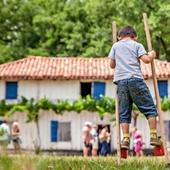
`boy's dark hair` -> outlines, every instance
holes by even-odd
[[[123,38],[126,37],[134,38],[138,36],[137,35],[136,31],[133,27],[129,26],[125,26],[121,28],[118,34],[118,36]]]

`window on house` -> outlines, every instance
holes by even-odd
[[[92,95],[92,97],[98,99],[99,101],[101,93],[103,95],[105,95],[105,84],[106,86],[105,82],[95,82],[93,83],[81,83],[81,95],[82,97],[86,97],[88,95]],[[93,88],[92,86],[93,84]],[[93,90],[93,94],[92,92]]]
[[[51,142],[66,141],[71,141],[71,123],[69,122],[65,122],[51,121]]]
[[[0,119],[0,126],[3,122],[2,119],[1,121]]]
[[[6,82],[6,90],[5,99],[17,99],[18,89],[18,83],[16,82]]]
[[[165,98],[163,97],[168,96],[168,84],[167,80],[159,80],[158,83],[159,95],[161,98]]]
[[[86,97],[87,95],[91,95],[91,93],[92,83],[90,82],[84,82],[80,84],[81,88],[81,92],[80,92],[82,97]]]
[[[70,128],[71,130],[71,126],[70,122],[63,122],[61,123],[60,121],[59,125],[58,134],[58,141],[71,141],[71,133]]]
[[[93,87],[93,98],[95,98],[99,100],[100,100],[100,95],[105,95],[105,84],[106,86],[105,82],[94,82]]]

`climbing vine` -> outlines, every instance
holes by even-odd
[[[102,117],[108,114],[107,113],[111,114],[115,114],[115,100],[116,99],[105,96],[100,95],[100,100],[93,98],[89,95],[84,98],[83,99],[80,95],[79,99],[73,101],[72,103],[67,100],[57,100],[56,103],[55,103],[51,101],[45,97],[40,99],[36,102],[33,98],[29,100],[22,96],[20,101],[16,104],[7,104],[5,100],[1,100],[0,103],[0,116],[5,116],[9,117],[15,113],[16,111],[23,112],[28,112],[27,118],[27,122],[33,121],[37,122],[38,120],[38,113],[40,109],[45,110],[51,110],[55,112],[57,114],[61,114],[65,111],[74,111],[78,113],[81,113],[81,111],[86,110],[90,112],[95,112],[101,117]],[[170,98],[164,97],[161,101],[161,107],[163,111],[166,111],[170,109]],[[134,104],[133,106],[133,110],[138,110],[136,106]]]
[[[84,98],[83,99],[80,95],[79,99],[73,101],[72,103],[67,100],[59,100],[55,103],[51,101],[45,97],[40,99],[36,102],[33,98],[29,100],[24,97],[21,97],[21,100],[16,104],[7,104],[5,100],[1,100],[0,103],[0,116],[5,116],[9,117],[15,113],[16,111],[23,112],[28,112],[27,118],[27,122],[34,121],[36,122],[38,118],[38,113],[40,109],[45,110],[51,110],[55,112],[57,114],[61,114],[65,111],[74,111],[78,113],[79,113],[83,110],[86,110],[92,112],[96,112],[102,117],[106,115],[107,113],[114,114],[115,112],[115,99],[105,96],[101,96],[100,100],[95,99],[88,95]]]

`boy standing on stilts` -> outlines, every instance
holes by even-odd
[[[123,139],[121,144],[121,148],[129,149],[130,141],[129,124],[130,126],[131,120],[132,105],[134,102],[142,114],[143,113],[147,119],[150,129],[150,145],[157,146],[163,145],[157,135],[156,122],[156,118],[158,115],[155,105],[149,90],[145,82],[144,81],[140,67],[140,59],[147,64],[151,62],[156,56],[154,51],[147,53],[142,44],[136,42],[138,37],[136,32],[134,28],[130,26],[125,26],[119,31],[118,38],[119,41],[114,44],[113,45],[109,54],[110,62],[110,67],[115,68],[114,73],[114,83],[118,85],[117,95],[118,93],[119,106],[120,122],[123,134]]]

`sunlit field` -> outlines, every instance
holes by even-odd
[[[164,157],[150,157],[152,156],[138,158],[134,157],[129,157],[126,159],[122,159],[122,163],[119,167],[117,163],[117,158],[116,156],[104,157],[89,157],[85,158],[80,156],[43,156],[21,155],[15,156],[17,155],[12,155],[10,156],[0,156],[0,170],[49,170],[47,169],[56,170],[161,170],[165,169],[165,165]]]

